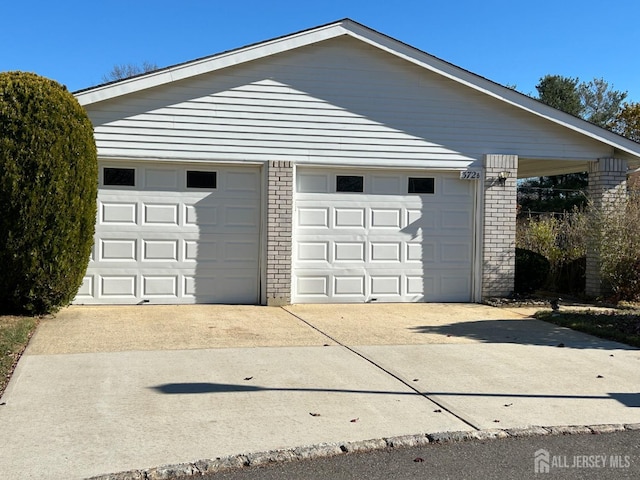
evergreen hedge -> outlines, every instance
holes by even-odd
[[[0,75],[0,312],[36,314],[48,313],[68,304],[75,296],[84,276],[92,247],[95,224],[98,171],[96,150],[92,125],[86,113],[66,87],[56,82],[31,73],[19,72],[5,72]]]

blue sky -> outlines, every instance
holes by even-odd
[[[331,0],[320,1],[238,0],[153,0],[59,0],[7,0],[2,7],[0,34],[0,71],[17,70],[31,71],[58,81],[73,91],[99,84],[115,64],[151,62],[164,67],[317,26],[347,17],[498,83],[514,85],[523,93],[534,93],[537,80],[546,74],[558,74],[588,80],[601,76],[619,90],[628,91],[630,101],[640,101],[640,64],[637,53],[640,42],[640,3],[636,0],[545,0],[423,1]]]

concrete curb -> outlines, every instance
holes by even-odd
[[[602,434],[629,430],[640,430],[640,423],[632,424],[604,424],[584,426],[554,426],[548,427],[534,426],[504,429],[490,429],[474,431],[462,431],[427,433],[351,442],[328,443],[262,452],[241,454],[174,465],[166,465],[153,468],[95,476],[86,480],[168,480],[187,479],[234,469],[280,463],[330,457],[345,454],[395,448],[423,446],[432,443],[450,443],[474,440],[485,440],[552,435]]]

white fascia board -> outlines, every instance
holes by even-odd
[[[375,168],[399,170],[411,170],[420,169],[454,171],[473,169],[482,169],[481,161],[471,159],[465,160],[418,160],[402,161],[394,160],[346,159],[331,159],[321,158],[311,159],[300,157],[293,159],[289,157],[274,158],[278,160],[293,160],[296,165],[308,167],[355,168]],[[217,165],[221,164],[255,166],[265,165],[267,160],[230,159],[227,155],[217,158],[207,157],[206,159],[189,157],[183,158],[172,155],[165,157],[161,155],[139,156],[131,156],[113,155],[98,153],[98,159],[102,162],[121,162],[148,163],[152,162],[163,163],[198,164]]]
[[[405,160],[401,161],[395,160],[382,160],[360,159],[349,158],[345,159],[299,158],[295,162],[297,165],[304,166],[341,167],[382,168],[387,169],[418,169],[441,170],[465,170],[469,168],[477,169],[482,167],[481,162],[474,160]]]
[[[612,146],[636,157],[640,157],[640,144],[632,141],[614,133],[544,104],[528,96],[498,84],[417,49],[392,38],[350,21],[344,21],[344,25],[348,25],[348,34],[380,49],[468,87],[523,110],[596,140]]]
[[[348,32],[339,24],[332,24],[312,30],[230,51],[161,70],[137,77],[120,81],[115,83],[99,86],[89,90],[76,93],[76,98],[81,105],[88,105],[113,98],[177,81],[208,73],[291,50],[346,34]]]
[[[168,157],[156,156],[128,156],[112,155],[98,154],[98,159],[100,162],[129,163],[146,163],[181,164],[200,164],[209,166],[216,165],[230,165],[253,166],[264,166],[268,161],[239,160],[231,160],[227,158],[219,159],[209,159],[183,158],[172,156]]]

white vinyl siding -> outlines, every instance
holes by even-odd
[[[129,158],[154,156],[160,158],[243,161],[292,160],[298,163],[406,165],[415,166],[437,165],[462,167],[481,158],[484,153],[514,153],[524,158],[589,159],[611,154],[611,148],[535,116],[350,38],[344,37],[209,74],[87,106],[94,125],[99,152],[102,156]]]

